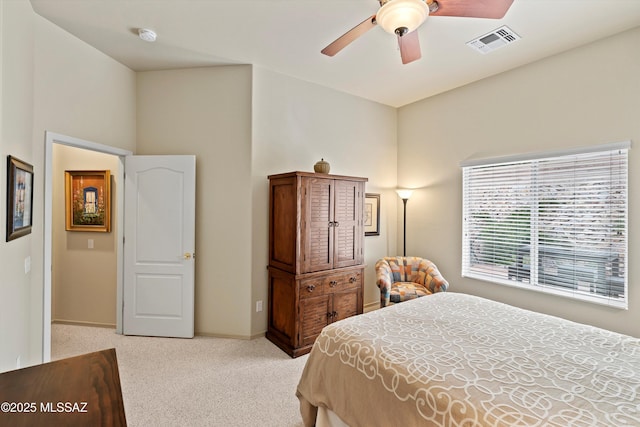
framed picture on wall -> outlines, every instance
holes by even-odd
[[[380,234],[380,194],[370,193],[365,193],[364,216],[364,222],[365,236],[372,236]]]
[[[65,171],[65,214],[67,231],[79,231],[110,232],[111,218],[111,204],[110,183],[111,177],[109,169],[98,171]]]
[[[7,158],[7,205],[6,228],[6,242],[31,233],[32,225],[33,180],[33,166],[14,157],[9,155]]]

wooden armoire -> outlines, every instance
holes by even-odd
[[[308,353],[321,330],[328,324],[363,312],[364,256],[364,245],[363,212],[366,178],[302,172],[292,172],[269,176],[269,240],[268,329],[265,336],[293,358]]]

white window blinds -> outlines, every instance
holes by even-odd
[[[624,308],[627,308],[627,211],[628,151],[630,143],[596,147],[591,152],[582,150],[569,154],[555,154],[532,158],[516,158],[479,162],[463,165],[463,241],[462,276],[547,292]]]

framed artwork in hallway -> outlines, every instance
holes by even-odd
[[[109,169],[98,171],[65,171],[65,214],[67,231],[81,231],[110,232],[111,218],[111,206],[110,183],[111,177]]]

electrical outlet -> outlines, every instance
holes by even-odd
[[[94,240],[92,239],[88,239],[88,249],[93,249],[94,247]]]
[[[256,302],[256,312],[262,312],[263,310],[263,302],[264,301],[260,300]]]
[[[16,369],[20,369],[21,367],[21,358],[19,355],[16,359]]]

